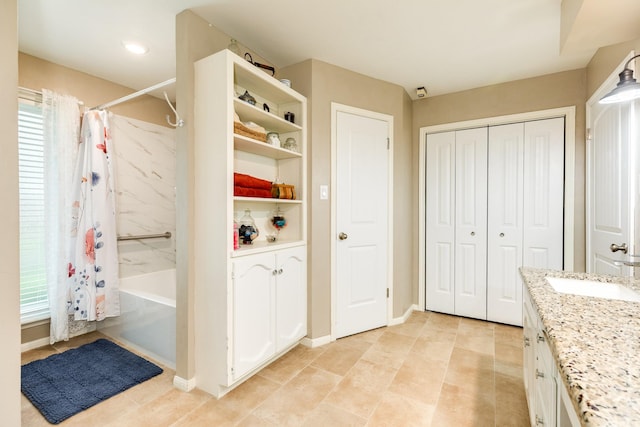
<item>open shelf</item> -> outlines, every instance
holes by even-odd
[[[288,121],[262,109],[248,103],[237,98],[234,98],[233,103],[235,111],[240,117],[243,122],[251,121],[255,122],[264,127],[267,131],[283,133],[301,131],[302,127],[294,123]]]
[[[273,146],[261,141],[256,140],[239,134],[234,134],[234,149],[251,153],[278,160],[293,158],[298,158],[303,157],[301,153],[296,152]]]

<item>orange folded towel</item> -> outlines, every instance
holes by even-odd
[[[256,178],[246,174],[234,173],[234,186],[249,188],[263,189],[271,191],[272,185],[271,181],[264,180],[259,178]]]

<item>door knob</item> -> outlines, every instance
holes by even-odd
[[[625,255],[626,253],[627,255],[628,249],[626,242],[621,245],[617,245],[614,243],[613,242],[610,246],[611,253],[612,252],[622,251]]]
[[[342,232],[340,232],[338,236],[339,240],[345,240],[349,237],[348,236],[346,233]]]

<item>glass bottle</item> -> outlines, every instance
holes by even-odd
[[[239,235],[242,244],[251,244],[259,235],[259,231],[251,214],[250,209],[246,209],[244,215],[240,219]]]

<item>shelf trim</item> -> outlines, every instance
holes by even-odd
[[[266,198],[248,197],[238,196],[234,196],[234,202],[240,202],[263,203],[274,203],[279,204],[277,203],[288,204],[302,204],[304,200],[296,199],[288,199]]]

